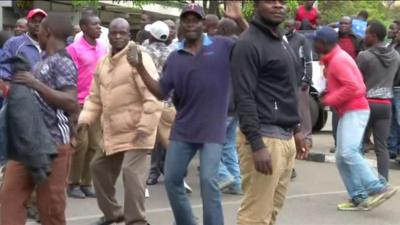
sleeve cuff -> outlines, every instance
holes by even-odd
[[[263,148],[265,148],[265,145],[263,141],[262,137],[257,137],[257,138],[251,141],[250,143],[252,150],[252,152],[255,152]]]

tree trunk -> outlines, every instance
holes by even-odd
[[[209,8],[207,13],[210,14],[220,15],[219,14],[219,0],[214,0],[210,1],[210,3]]]
[[[210,1],[206,0],[203,0],[203,7],[206,13],[208,13],[208,9],[207,11],[208,7],[208,2]]]

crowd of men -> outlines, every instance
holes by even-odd
[[[373,209],[393,196],[397,189],[389,185],[389,148],[397,152],[400,142],[400,22],[395,20],[388,30],[380,21],[367,21],[364,11],[356,18],[345,16],[337,23],[321,26],[318,10],[313,7],[314,1],[308,1],[298,9],[296,18],[286,19],[287,7],[285,1],[268,1],[254,0],[254,17],[248,23],[241,13],[240,2],[232,2],[227,5],[224,18],[206,14],[201,6],[193,3],[183,6],[178,25],[173,20],[156,21],[148,14],[141,15],[141,28],[133,42],[129,22],[121,17],[113,19],[108,28],[102,27],[97,11],[92,9],[83,10],[78,27],[74,27],[67,17],[37,9],[30,10],[26,18],[16,21],[15,37],[2,41],[0,73],[2,93],[6,100],[0,115],[0,125],[5,123],[10,113],[26,107],[11,100],[34,97],[29,106],[41,112],[39,120],[46,125],[38,131],[46,135],[54,146],[55,156],[27,162],[25,149],[36,136],[28,134],[13,136],[22,126],[0,128],[9,134],[6,151],[8,155],[0,195],[0,224],[24,225],[26,221],[28,202],[37,207],[40,222],[45,225],[65,225],[66,193],[73,198],[95,198],[103,216],[93,224],[104,225],[122,222],[131,225],[147,225],[145,199],[148,195],[146,185],[156,185],[162,173],[170,205],[177,225],[197,225],[199,220],[194,216],[189,200],[190,187],[185,181],[190,162],[197,154],[200,160],[199,175],[203,208],[203,225],[224,225],[221,193],[243,196],[237,216],[237,225],[275,224],[279,211],[283,206],[296,159],[305,159],[313,145],[311,119],[309,105],[309,91],[312,84],[312,59],[315,51],[324,67],[327,88],[321,95],[322,102],[333,109],[335,148],[338,169],[350,198],[349,202],[338,204],[338,209],[348,211]],[[378,176],[363,158],[363,145],[372,133],[378,162]],[[124,207],[115,199],[115,183],[121,173],[124,191]],[[36,168],[48,170],[43,181]],[[19,85],[30,87],[27,92],[15,91]],[[31,148],[29,154],[42,154],[41,149]],[[147,155],[151,149],[151,168],[147,164]],[[311,35],[303,35],[301,30],[312,30]],[[23,126],[37,126],[36,120]],[[387,36],[392,41],[389,45],[384,42]],[[365,30],[359,27],[365,21]]]

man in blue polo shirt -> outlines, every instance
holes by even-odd
[[[127,58],[139,70],[143,71],[142,78],[152,93],[160,99],[165,99],[173,90],[173,102],[177,111],[176,119],[171,131],[170,142],[165,161],[165,183],[167,192],[177,225],[196,225],[192,210],[184,188],[183,182],[189,163],[198,150],[200,154],[200,176],[201,192],[203,203],[203,223],[207,225],[223,225],[223,216],[220,193],[216,180],[223,146],[225,139],[230,83],[230,54],[234,42],[220,37],[210,37],[203,35],[203,29],[205,13],[202,7],[197,4],[188,4],[183,9],[180,18],[184,40],[179,46],[178,50],[171,53],[165,65],[160,82],[155,81],[144,69],[141,60],[135,60],[135,54]]]

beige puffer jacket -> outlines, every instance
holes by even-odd
[[[148,90],[137,71],[127,61],[128,44],[126,48],[121,51],[114,56],[108,55],[99,62],[94,77],[90,93],[84,104],[83,110],[80,115],[78,124],[91,124],[100,117],[103,132],[104,152],[109,155],[129,150],[142,149],[153,149],[155,141],[158,123],[161,115],[162,105]],[[148,73],[157,79],[158,75],[156,68],[151,58],[147,53],[143,52],[143,62]]]

